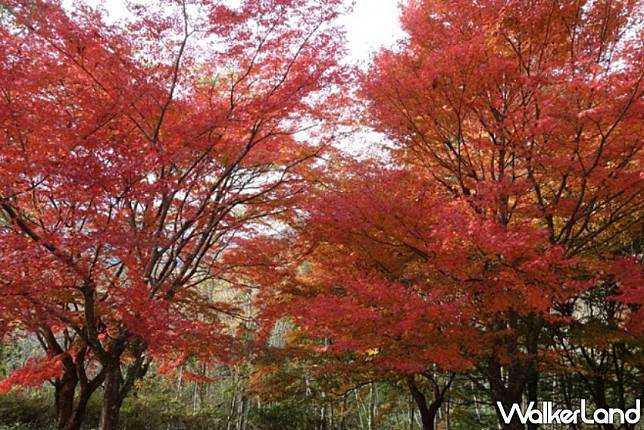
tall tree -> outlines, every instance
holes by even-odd
[[[375,369],[409,366],[408,374],[437,364],[449,369],[455,358],[464,359],[460,367],[473,366],[486,382],[479,386],[507,410],[512,404],[538,400],[540,370],[553,359],[544,349],[553,345],[543,336],[546,327],[561,327],[576,319],[583,321],[587,298],[607,284],[595,274],[611,273],[628,236],[638,231],[644,219],[644,193],[642,123],[644,60],[641,47],[641,4],[631,1],[501,1],[417,0],[404,6],[403,24],[409,35],[395,50],[381,52],[362,80],[362,94],[367,98],[367,121],[394,142],[390,163],[405,174],[395,174],[382,167],[340,167],[314,204],[306,206],[296,247],[287,248],[306,265],[291,267],[291,278],[280,286],[276,301],[298,295],[302,300],[289,302],[284,311],[312,336],[327,339],[329,353],[347,353],[354,366],[356,354]],[[617,326],[637,334],[640,294],[633,277],[613,282],[615,289],[605,300],[619,300],[630,309],[618,318]],[[524,429],[517,417],[502,428]]]
[[[225,282],[228,271],[220,256],[249,238],[263,233],[287,211],[302,190],[301,181],[309,163],[325,148],[323,121],[334,105],[333,90],[342,74],[337,64],[341,39],[332,22],[338,13],[339,1],[279,0],[247,0],[234,7],[228,3],[179,0],[133,7],[130,22],[107,25],[102,12],[80,5],[69,11],[55,1],[2,1],[0,81],[2,138],[0,149],[0,286],[4,299],[0,306],[3,334],[15,330],[38,336],[45,351],[44,361],[33,360],[2,386],[55,379],[60,429],[79,429],[87,397],[100,385],[104,386],[100,429],[116,429],[121,402],[153,359],[175,363],[191,356],[203,360],[226,359],[234,347],[225,319],[236,312],[235,305],[214,299],[203,283]],[[306,128],[306,143],[295,136]]]
[[[363,84],[374,126],[398,143],[397,160],[422,167],[456,199],[467,201],[476,214],[495,223],[500,232],[518,225],[543,225],[549,245],[562,247],[566,257],[611,255],[644,217],[644,179],[642,175],[642,80],[644,68],[641,40],[642,3],[631,1],[496,1],[411,1],[404,10],[403,23],[410,36],[397,51],[380,53]],[[496,334],[496,351],[511,352],[507,360],[495,352],[478,365],[486,375],[493,399],[506,405],[520,402],[527,389],[528,400],[537,400],[538,372],[536,364],[544,321],[542,313],[522,313],[513,305],[498,313],[498,320],[486,325],[485,333]],[[551,301],[551,312],[558,312],[559,299]],[[507,428],[523,427],[516,421]],[[505,291],[498,285],[499,298]]]

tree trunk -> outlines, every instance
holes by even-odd
[[[527,399],[528,403],[532,402],[536,405],[538,405],[539,397],[539,371],[537,367],[537,360],[539,348],[539,337],[544,324],[543,318],[535,315],[531,315],[528,320],[527,346],[527,350],[531,362],[528,370],[527,383]],[[528,430],[537,430],[540,425],[528,422],[527,427]]]
[[[88,402],[94,390],[90,390],[89,388],[85,388],[81,387],[81,388],[75,408],[70,420],[69,420],[64,427],[60,427],[64,430],[80,430],[85,417],[85,413]]]
[[[104,393],[100,419],[99,430],[117,430],[120,408],[123,400],[121,390],[122,377],[119,362],[109,364],[105,370]]]
[[[78,381],[73,363],[69,367],[66,359],[63,359],[64,367],[64,371],[62,376],[56,384],[55,393],[58,427],[60,429],[68,429],[68,423],[70,422],[74,412],[74,402],[75,392]],[[71,358],[67,357],[69,360],[71,363]]]
[[[527,399],[528,403],[532,402],[536,405],[538,405],[538,394],[539,372],[534,367],[530,369],[527,385]],[[526,425],[528,430],[536,430],[539,428],[539,424],[531,423],[530,422]]]
[[[517,420],[513,420],[511,423],[507,424],[503,423],[501,427],[502,430],[524,430],[525,428],[523,424]]]
[[[149,367],[149,361],[146,362],[144,353],[147,347],[146,343],[140,339],[131,342],[134,358],[134,362],[126,367],[125,372],[121,372],[121,364],[123,349],[110,356],[104,354],[102,362],[103,366],[104,382],[104,393],[99,426],[99,430],[116,430],[118,426],[120,409],[125,398],[129,393],[137,380],[142,378],[146,374]]]
[[[443,402],[445,393],[451,383],[451,379],[447,386],[443,390],[437,389],[435,391],[435,396],[432,402],[428,405],[426,397],[416,384],[413,377],[409,377],[407,382],[414,400],[419,410],[421,417],[421,421],[423,430],[435,430],[435,423],[437,414]]]
[[[104,376],[104,372],[100,372],[92,378],[88,378],[85,369],[85,358],[86,348],[81,348],[77,353],[74,359],[67,355],[62,359],[64,368],[63,375],[56,384],[56,404],[58,429],[63,430],[79,430],[84,422],[87,404],[91,396],[101,384]]]
[[[498,407],[496,407],[497,402],[501,403],[507,414],[514,404],[521,406],[523,399],[523,393],[527,394],[528,400],[538,402],[538,378],[537,359],[540,337],[544,324],[543,320],[540,316],[531,315],[522,319],[525,323],[523,336],[519,335],[522,329],[521,319],[515,312],[509,311],[507,321],[498,322],[494,330],[504,330],[509,329],[518,334],[504,337],[499,337],[496,341],[498,347],[509,355],[511,363],[502,363],[496,354],[488,359],[486,372],[491,396],[500,425],[503,430],[522,430],[527,427],[520,422],[518,415],[514,414],[510,423],[506,424]],[[526,349],[527,355],[521,352],[521,343]],[[528,426],[532,430],[538,427]]]
[[[506,414],[509,414],[512,407],[516,404],[521,406],[523,398],[523,393],[526,387],[527,380],[529,369],[529,365],[522,365],[515,363],[506,370],[507,375],[503,376],[502,366],[496,358],[492,357],[488,364],[487,375],[490,386],[490,393],[501,429],[506,430],[521,430],[525,429],[525,425],[521,423],[517,414],[513,414],[511,423],[506,424],[503,419],[503,416],[499,407],[497,407],[497,402],[501,403]]]

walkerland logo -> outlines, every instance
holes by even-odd
[[[640,398],[636,400],[634,408],[625,410],[613,408],[605,409],[597,409],[591,414],[587,413],[586,406],[586,400],[581,399],[580,408],[576,410],[564,409],[553,409],[553,402],[542,402],[542,409],[535,409],[535,402],[530,402],[527,409],[524,412],[518,404],[513,404],[508,412],[505,410],[501,402],[497,402],[497,406],[501,414],[503,421],[507,424],[511,423],[515,415],[523,425],[529,422],[535,424],[569,424],[573,423],[598,424],[637,424],[641,418]]]

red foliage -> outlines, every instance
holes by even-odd
[[[336,108],[334,87],[342,81],[343,71],[337,64],[342,38],[333,24],[341,1],[320,2],[305,0],[278,1],[248,0],[235,8],[203,1],[166,1],[162,7],[135,7],[128,25],[107,25],[101,13],[83,5],[69,11],[54,0],[3,2],[0,65],[0,221],[0,328],[3,334],[18,328],[32,334],[51,334],[48,348],[88,347],[104,368],[129,368],[154,358],[169,361],[178,354],[206,360],[230,359],[233,349],[231,319],[238,311],[236,302],[219,292],[228,282],[229,268],[220,257],[266,233],[264,226],[287,213],[298,197],[311,160],[325,149],[328,115]],[[53,375],[33,372],[23,374],[36,383]],[[306,127],[307,142],[294,137]]]
[[[40,385],[44,381],[58,377],[62,374],[62,364],[59,356],[52,356],[50,357],[33,357],[28,359],[24,366],[8,375],[7,377],[0,381],[0,394],[4,394],[15,387],[26,388]]]
[[[521,1],[413,0],[404,8],[403,23],[409,37],[393,50],[380,52],[370,70],[361,76],[361,88],[367,104],[366,120],[394,143],[388,166],[339,162],[328,178],[311,188],[315,197],[304,207],[307,221],[295,226],[302,234],[287,245],[291,276],[277,285],[275,296],[267,298],[267,318],[288,315],[327,351],[373,371],[392,370],[405,375],[435,366],[459,370],[473,364],[487,376],[493,399],[521,401],[524,390],[544,358],[542,338],[546,325],[567,323],[578,317],[573,306],[585,291],[601,284],[604,273],[611,273],[612,259],[634,243],[644,221],[644,143],[642,137],[644,58],[640,44],[642,8],[637,2]],[[630,304],[641,303],[640,279],[634,276],[621,280],[618,299]],[[632,305],[630,331],[641,325],[639,309]],[[632,267],[626,273],[641,273]]]

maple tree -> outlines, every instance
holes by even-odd
[[[205,364],[200,374],[181,369],[186,381],[212,383],[205,369],[213,362],[241,362],[244,383],[273,397],[311,391],[307,375],[314,373],[325,426],[329,392],[350,390],[357,384],[388,380],[407,387],[419,410],[423,429],[434,429],[445,400],[465,383],[505,407],[541,399],[549,382],[562,382],[563,398],[570,408],[575,394],[588,394],[596,406],[629,408],[641,394],[644,300],[641,238],[644,224],[642,3],[635,0],[409,0],[402,8],[402,24],[408,35],[395,49],[380,51],[367,70],[349,73],[338,63],[344,49],[335,21],[343,0],[169,0],[131,5],[129,19],[108,24],[104,12],[82,5],[66,6],[55,0],[2,0],[0,10],[0,338],[34,338],[43,350],[0,382],[0,392],[53,382],[59,429],[80,429],[90,397],[102,388],[101,430],[118,428],[119,409],[128,394],[151,367],[164,375],[188,362]],[[385,161],[351,160],[332,147],[342,109],[361,110],[351,121],[370,126],[388,138],[391,148],[375,147]],[[246,423],[247,386],[240,390],[240,422]],[[279,349],[271,347],[277,321],[284,327]],[[502,429],[524,429],[517,419],[505,425],[496,411]],[[357,98],[350,100],[353,76],[360,80]],[[240,290],[256,309],[234,297]]]
[[[59,428],[79,429],[89,397],[100,386],[104,387],[100,429],[117,429],[120,406],[137,379],[143,376],[153,359],[174,367],[190,356],[204,361],[225,360],[234,353],[234,333],[225,320],[238,312],[234,303],[217,300],[212,285],[226,282],[228,268],[220,256],[264,233],[290,208],[301,193],[307,166],[326,146],[322,120],[329,118],[334,95],[332,90],[343,74],[337,63],[341,38],[332,23],[341,2],[247,0],[234,7],[225,2],[167,1],[159,5],[134,5],[128,23],[106,24],[103,12],[81,5],[67,10],[57,1],[2,1],[0,76],[2,140],[0,148],[0,288],[4,298],[0,307],[2,336],[14,332],[36,335],[45,353],[3,381],[2,390],[54,380]],[[307,129],[305,143],[294,135]]]
[[[471,339],[474,332],[464,325],[454,325],[454,313],[467,320],[469,309],[461,306],[460,299],[447,283],[435,288],[429,286],[428,279],[439,274],[425,265],[429,256],[438,253],[448,258],[430,232],[444,214],[434,210],[439,199],[424,190],[422,176],[413,172],[380,170],[372,165],[350,164],[350,181],[343,175],[322,185],[316,198],[310,200],[306,210],[311,214],[298,238],[294,275],[281,289],[277,300],[270,302],[268,315],[288,315],[305,335],[323,341],[304,344],[305,349],[323,356],[331,356],[332,360],[318,359],[317,371],[324,375],[331,370],[349,380],[356,376],[364,380],[402,380],[408,387],[420,411],[423,428],[433,430],[436,415],[454,378],[454,371],[463,371],[472,364],[468,358],[477,347]],[[424,392],[423,386],[429,384],[432,389],[431,400]]]
[[[306,204],[309,215],[297,238],[297,245],[285,246],[289,268],[276,296],[263,299],[268,303],[265,317],[270,321],[287,315],[309,339],[325,339],[321,342],[303,341],[304,348],[338,359],[318,363],[318,371],[366,375],[370,378],[401,379],[406,382],[420,411],[424,429],[434,429],[436,416],[456,373],[465,373],[492,354],[505,362],[519,352],[498,342],[509,333],[481,332],[481,328],[498,324],[500,314],[516,313],[517,318],[548,314],[554,300],[564,301],[578,292],[580,287],[573,277],[579,270],[578,262],[564,256],[562,247],[548,244],[546,231],[524,224],[502,229],[492,220],[481,218],[466,202],[454,200],[431,183],[432,178],[419,169],[398,170],[370,165],[351,165],[350,170],[357,176],[344,175],[321,186],[317,196]],[[431,399],[420,387],[428,383],[432,388]],[[253,282],[262,283],[261,276]]]
[[[417,1],[405,5],[402,21],[409,36],[394,50],[381,52],[362,78],[362,94],[368,101],[366,121],[393,141],[392,162],[415,179],[393,176],[383,167],[337,169],[338,180],[322,191],[319,204],[307,208],[306,220],[300,227],[307,244],[298,254],[313,268],[307,276],[296,266],[277,298],[287,291],[305,299],[283,310],[312,336],[328,339],[330,353],[360,354],[370,368],[413,374],[434,366],[458,371],[470,367],[483,377],[482,389],[508,410],[512,404],[537,400],[541,368],[556,359],[547,353],[546,330],[585,320],[579,311],[590,293],[606,284],[597,274],[617,272],[622,245],[641,229],[644,218],[644,179],[642,167],[642,82],[644,66],[638,20],[643,14],[638,2],[518,1]],[[632,259],[629,271],[621,270],[613,292],[603,300],[625,304],[624,312],[616,317],[617,328],[629,338],[640,332],[641,287],[637,288],[641,263]],[[516,419],[502,428],[514,429],[525,427]]]
[[[642,175],[642,82],[644,67],[638,22],[643,12],[637,2],[517,1],[509,2],[411,1],[403,13],[403,23],[410,37],[397,52],[382,52],[364,80],[364,92],[371,101],[369,108],[374,126],[399,143],[398,160],[422,167],[454,198],[466,201],[477,215],[494,223],[493,231],[508,232],[520,225],[543,229],[548,247],[561,250],[561,259],[596,257],[595,273],[601,269],[601,257],[612,257],[625,237],[642,226],[644,182]],[[539,339],[548,318],[566,298],[545,293],[543,297],[551,304],[540,312],[519,310],[515,305],[497,308],[498,318],[485,326],[488,334],[497,333],[494,350],[481,365],[493,399],[504,404],[519,403],[527,387],[529,401],[537,398]],[[508,290],[501,285],[489,285],[506,304]],[[528,234],[515,244],[518,248],[532,240]],[[517,421],[507,428],[522,427]],[[512,353],[504,358],[500,351]]]

